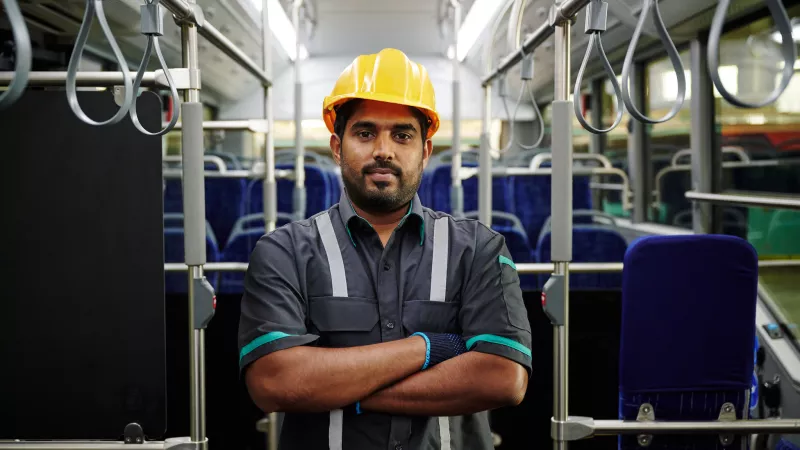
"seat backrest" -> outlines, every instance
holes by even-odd
[[[183,214],[177,213],[164,213],[164,263],[183,263],[185,259],[185,250],[183,219]],[[188,290],[188,272],[180,273],[165,273],[165,294],[186,294]],[[216,262],[220,260],[218,241],[210,225],[207,220],[206,225],[206,261],[211,262]],[[211,274],[206,277],[216,289],[218,279],[216,275]]]
[[[322,166],[306,163],[305,168],[306,206],[306,218],[327,209],[338,201],[339,197],[333,198],[335,190],[332,186],[332,178],[328,169]],[[293,213],[294,180],[280,178],[277,182],[277,208],[278,212]],[[263,212],[263,180],[258,179],[252,181],[247,188],[245,204],[247,214]],[[276,165],[276,169],[294,169],[293,165]]]
[[[524,176],[512,176],[508,178],[508,197],[514,201],[510,208],[512,213],[520,218],[533,247],[537,245],[536,241],[545,222],[551,212],[551,176],[540,176],[526,175]],[[592,199],[588,176],[575,176],[573,180],[573,210],[592,210]]]
[[[656,420],[717,420],[725,403],[731,403],[738,419],[748,418],[749,401],[754,363],[755,313],[758,277],[758,261],[756,252],[748,242],[736,237],[719,235],[645,236],[633,242],[624,257],[619,382],[620,395],[619,414],[622,419],[635,420],[642,405],[647,402],[652,406]],[[660,448],[718,448],[719,436],[655,436],[653,442]],[[619,439],[621,449],[637,448],[636,435]],[[741,448],[739,438],[728,448]]]
[[[627,243],[623,236],[612,226],[596,225],[574,225],[572,237],[572,262],[622,262],[627,248]],[[570,289],[590,290],[620,289],[622,285],[622,275],[618,273],[579,273],[570,275]],[[551,257],[552,236],[551,231],[542,232],[535,251],[537,261],[543,263],[552,262]],[[539,280],[543,286],[550,275],[540,275]]]

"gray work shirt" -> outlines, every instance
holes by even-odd
[[[262,237],[254,249],[244,283],[239,333],[240,371],[255,360],[276,351],[302,345],[326,347],[351,347],[403,339],[415,332],[443,332],[461,334],[470,350],[507,357],[531,370],[531,332],[515,266],[506,247],[504,237],[475,220],[459,219],[422,207],[418,195],[384,247],[373,227],[355,212],[345,192],[337,205],[313,217],[284,226]],[[386,450],[488,450],[493,448],[487,412],[457,417],[400,416],[365,411],[359,415],[337,411],[326,413],[285,413],[280,439],[281,450],[375,449]]]

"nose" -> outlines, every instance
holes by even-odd
[[[378,136],[374,141],[373,158],[377,160],[379,159],[386,160],[392,160],[394,156],[392,141],[391,136],[391,132],[381,132]]]

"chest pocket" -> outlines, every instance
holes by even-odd
[[[404,303],[403,308],[403,324],[408,334],[419,332],[451,333],[460,334],[461,330],[459,324],[458,315],[460,307],[460,303],[423,300],[412,300]]]
[[[309,304],[310,321],[314,332],[320,336],[319,345],[326,347],[348,347],[366,345],[380,342],[379,317],[377,300],[355,297],[331,297],[323,297],[311,298]]]

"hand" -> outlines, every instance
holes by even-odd
[[[417,335],[424,338],[427,346],[426,361],[422,368],[424,370],[435,365],[466,352],[466,345],[462,337],[456,334],[417,332],[412,335]]]

